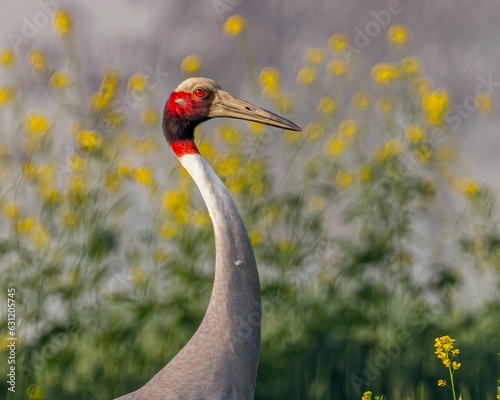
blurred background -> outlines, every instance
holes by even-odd
[[[190,338],[204,315],[212,287],[214,254],[212,227],[200,195],[162,138],[161,117],[168,94],[189,75],[214,78],[226,91],[287,117],[305,129],[300,134],[238,121],[209,121],[196,130],[200,150],[232,192],[249,230],[262,279],[263,313],[262,345],[256,399],[366,399],[382,395],[388,399],[472,398],[493,399],[500,397],[500,310],[499,293],[500,245],[497,166],[500,87],[500,4],[495,0],[428,1],[394,0],[368,2],[207,0],[201,2],[43,0],[11,4],[0,18],[0,374],[5,377],[8,370],[7,289],[16,288],[16,393],[9,392],[7,380],[0,381],[0,399],[110,399],[139,388],[170,360]]]

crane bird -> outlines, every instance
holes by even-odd
[[[247,120],[289,130],[300,131],[300,127],[281,117],[244,101],[226,92],[214,80],[203,78],[189,78],[180,84],[171,94],[164,109],[163,124],[164,135],[176,156],[195,182],[207,206],[215,233],[216,260],[214,284],[206,314],[194,335],[175,357],[142,388],[116,400],[248,400],[254,397],[260,345],[261,321],[261,301],[259,277],[253,250],[244,223],[228,190],[213,170],[200,154],[194,141],[194,130],[197,125],[211,118],[226,117]]]

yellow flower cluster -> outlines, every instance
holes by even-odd
[[[183,224],[188,223],[189,219],[189,200],[187,196],[186,191],[178,189],[180,190],[173,190],[165,192],[162,197],[162,208],[170,213],[178,223]]]
[[[2,86],[4,87],[0,87],[0,106],[2,106],[12,100],[14,96],[14,90],[9,86]]]
[[[371,73],[373,81],[377,84],[383,86],[388,86],[392,84],[399,76],[400,72],[396,64],[379,63],[375,65],[372,69]]]
[[[261,72],[259,76],[259,81],[262,88],[264,94],[266,94],[269,98],[273,99],[277,97],[280,91],[280,74],[278,70],[274,68],[270,67],[265,67]]]
[[[308,62],[317,65],[323,63],[323,62],[325,58],[325,54],[323,50],[319,48],[311,48],[307,50],[306,61]]]
[[[73,26],[73,21],[70,14],[66,10],[60,9],[55,12],[52,21],[52,27],[54,31],[58,34],[63,37],[71,34]]]
[[[349,70],[349,65],[347,61],[345,60],[339,59],[341,60],[333,60],[328,63],[327,68],[331,75],[335,76],[336,77],[341,77],[347,74]]]
[[[450,95],[447,91],[442,89],[439,89],[434,91],[423,96],[421,100],[422,107],[424,111],[429,122],[433,125],[442,125],[449,110],[451,101]]]
[[[46,69],[46,58],[42,51],[38,49],[34,49],[30,51],[29,56],[29,63],[33,71],[42,71]]]
[[[90,101],[91,108],[96,111],[100,111],[111,106],[117,95],[118,91],[119,82],[119,78],[117,72],[113,69],[106,69],[102,80],[100,86],[99,91],[91,96]]]
[[[223,31],[225,35],[231,36],[235,37],[241,35],[242,33],[245,29],[246,22],[244,18],[242,16],[238,15],[233,15],[226,20]]]
[[[380,162],[384,161],[390,158],[396,157],[402,153],[404,149],[404,146],[401,140],[393,138],[387,141],[383,146],[376,149],[375,155],[375,159]]]
[[[331,52],[336,53],[343,53],[348,50],[350,41],[348,35],[340,33],[336,34],[335,34],[329,39],[328,44],[328,46]]]
[[[362,396],[361,400],[371,400],[372,392],[370,391],[365,391]]]
[[[39,220],[36,216],[31,215],[19,220],[16,226],[16,229],[19,234],[28,236],[35,241],[36,245],[40,249],[46,246],[50,238],[49,234],[45,228],[42,225]]]
[[[491,93],[489,92],[483,91],[476,94],[476,102],[477,108],[481,111],[485,112],[489,112],[493,110],[494,106],[494,99]]]
[[[50,122],[46,116],[42,114],[34,112],[30,112],[25,116],[24,123],[24,131],[29,135],[31,139],[38,139],[42,137],[46,134],[50,127]]]
[[[297,76],[297,83],[303,85],[310,85],[316,81],[317,77],[317,72],[315,68],[311,67],[302,67]]]
[[[200,69],[202,65],[202,61],[200,57],[197,55],[189,55],[183,59],[181,63],[181,70],[185,73],[189,75],[197,73]]]
[[[2,210],[5,215],[9,218],[13,219],[17,218],[20,214],[20,210],[17,204],[13,202],[8,202],[6,203],[5,203]]]
[[[332,97],[328,96],[326,96],[321,98],[318,102],[317,107],[318,112],[324,114],[331,114],[335,113],[338,108],[338,103],[336,99]]]
[[[426,134],[424,130],[421,126],[415,124],[411,124],[406,130],[406,135],[409,141],[413,143],[418,143],[423,142],[426,138]]]
[[[129,91],[136,93],[143,93],[146,89],[147,91],[148,83],[148,76],[140,73],[136,73],[131,76],[130,77],[128,81],[127,87]]]
[[[102,143],[102,136],[97,132],[93,130],[87,130],[83,129],[78,132],[76,137],[76,141],[79,147],[83,150],[96,150],[100,148]]]
[[[352,101],[352,103],[355,109],[359,111],[365,111],[369,109],[371,105],[372,101],[370,93],[366,92],[359,92],[354,94]]]
[[[443,364],[446,368],[452,368],[454,372],[460,368],[461,364],[452,360],[459,355],[460,351],[459,349],[454,347],[456,340],[447,335],[435,339],[435,345],[434,343],[436,357],[441,360]]]
[[[388,41],[391,46],[398,50],[400,50],[406,47],[411,38],[411,30],[407,26],[401,25],[393,25],[389,30],[387,36]]]
[[[16,57],[14,51],[10,49],[4,49],[0,50],[0,65],[7,67],[8,67],[12,66],[15,62]]]
[[[56,71],[58,72],[53,73],[50,79],[50,85],[56,89],[64,89],[68,87],[70,83],[70,79],[68,73],[60,71]]]
[[[470,200],[475,199],[479,192],[481,188],[480,184],[476,179],[470,178],[457,178],[453,180],[453,184],[456,188],[459,191]]]

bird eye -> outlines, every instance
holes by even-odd
[[[199,98],[203,98],[206,97],[206,93],[205,90],[201,89],[202,88],[198,88],[194,90],[194,95]]]

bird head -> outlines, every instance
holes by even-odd
[[[289,130],[298,131],[302,129],[290,121],[238,98],[223,90],[215,81],[205,78],[189,78],[180,84],[172,93],[165,107],[163,122],[164,135],[170,144],[177,141],[194,140],[194,128],[200,123],[209,119],[223,117],[247,120]]]

